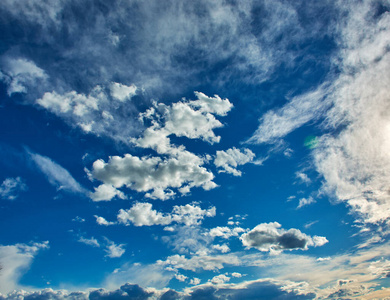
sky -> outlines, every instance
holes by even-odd
[[[173,299],[390,299],[390,0],[309,1],[271,0],[248,1],[220,0],[207,1],[73,0],[1,0],[0,8],[0,299],[97,299]]]

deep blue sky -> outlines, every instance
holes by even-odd
[[[390,71],[390,5],[389,1],[200,1],[141,1],[5,0],[0,3],[0,223],[0,299],[42,298],[65,299],[348,299],[352,298],[381,299],[390,295],[390,249],[388,240],[390,221],[389,175],[390,159]]]

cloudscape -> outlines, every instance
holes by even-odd
[[[90,0],[2,0],[0,4],[0,155],[0,299],[162,299],[390,299],[390,0],[307,1],[273,0],[228,1]]]

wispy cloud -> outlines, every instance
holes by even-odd
[[[64,189],[64,190],[76,193],[86,194],[87,190],[78,183],[67,170],[49,158],[45,156],[35,153],[28,151],[28,153],[32,160],[43,174],[45,175],[50,183],[60,189]]]
[[[15,177],[17,178],[6,178],[2,183],[0,186],[0,198],[11,200],[17,199],[19,192],[27,190],[27,186],[24,182],[20,177]]]

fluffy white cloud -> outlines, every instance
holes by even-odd
[[[114,98],[122,102],[123,102],[132,98],[131,97],[135,96],[136,94],[137,88],[135,85],[127,86],[120,83],[113,82],[110,87],[111,95]]]
[[[17,198],[20,191],[25,191],[27,188],[27,186],[20,177],[15,177],[17,178],[6,178],[2,183],[0,186],[0,198],[11,200],[13,200]]]
[[[28,271],[29,268],[34,259],[34,257],[40,250],[49,248],[49,242],[44,242],[42,243],[34,243],[30,245],[26,244],[5,245],[7,246],[0,245],[0,264],[2,268],[0,272],[1,276],[0,285],[0,292],[7,293],[15,289],[20,288],[19,281],[23,274]]]
[[[170,188],[176,188],[182,194],[188,193],[191,188],[198,187],[208,190],[217,187],[213,181],[214,175],[202,166],[203,159],[187,151],[183,151],[175,157],[164,159],[157,157],[138,157],[127,154],[123,157],[116,156],[110,157],[107,163],[102,160],[98,160],[93,163],[91,174],[92,177],[103,182],[104,185],[110,185],[107,187],[98,187],[96,191],[103,190],[111,190],[111,195],[115,194],[111,187],[119,188],[125,186],[138,192],[147,192],[145,196],[151,198],[164,200],[172,197],[174,193]]]
[[[214,276],[210,281],[211,283],[216,284],[223,284],[229,281],[230,281],[230,277],[227,276],[223,274],[219,274],[221,275]]]
[[[99,186],[94,188],[95,191],[90,193],[90,198],[94,201],[108,201],[114,198],[115,197],[117,197],[121,199],[125,199],[126,197],[123,192],[117,189],[113,186],[108,184],[103,184]]]
[[[198,278],[195,277],[191,279],[190,282],[191,285],[196,285],[200,284],[201,280]]]
[[[204,217],[214,217],[216,213],[215,206],[208,209],[201,209],[198,205],[189,204],[182,206],[174,206],[171,213],[162,213],[152,209],[152,204],[148,203],[140,203],[138,202],[128,210],[120,209],[118,216],[118,221],[123,224],[127,224],[131,223],[136,226],[168,225],[174,222],[181,224],[185,224],[187,226],[200,224]]]
[[[30,157],[43,174],[45,174],[48,180],[52,185],[56,186],[60,189],[62,189],[76,193],[80,193],[85,194],[87,193],[86,189],[81,186],[72,176],[68,171],[58,164],[49,158],[35,153],[29,152]]]
[[[175,278],[180,281],[183,282],[185,282],[188,277],[182,274],[175,274]]]
[[[224,116],[230,111],[233,106],[228,99],[222,99],[216,95],[212,98],[205,95],[199,92],[194,92],[198,100],[186,101],[181,101],[174,103],[169,106],[161,103],[155,105],[144,113],[140,114],[140,119],[152,121],[152,126],[146,129],[142,136],[137,139],[132,139],[133,143],[139,147],[146,148],[151,148],[155,150],[159,153],[169,153],[173,154],[180,150],[170,144],[169,136],[174,135],[181,137],[183,136],[192,139],[201,139],[210,143],[220,142],[220,137],[215,135],[213,130],[224,125],[216,119],[214,115]]]
[[[8,85],[7,92],[9,96],[15,93],[27,93],[29,87],[34,88],[34,85],[38,85],[47,79],[47,74],[33,62],[24,58],[3,57],[1,64],[1,69],[4,73],[0,72],[0,80],[4,81]]]
[[[242,172],[236,169],[238,165],[243,165],[247,163],[252,162],[255,156],[255,154],[249,149],[244,148],[242,152],[234,147],[225,151],[217,151],[214,163],[218,168],[223,168],[218,172],[224,172],[233,174],[235,176],[241,176]]]
[[[240,238],[244,246],[257,249],[264,252],[279,252],[285,250],[291,250],[298,249],[307,250],[309,246],[322,246],[329,241],[324,237],[318,236],[311,237],[294,228],[288,230],[282,229],[280,224],[276,222],[271,223],[263,223],[256,226],[255,228],[248,232],[243,234]]]
[[[221,244],[223,245],[215,244],[217,245],[213,245],[212,248],[219,251],[223,253],[227,253],[230,252],[230,249],[228,245],[226,244]]]
[[[97,224],[106,226],[113,225],[116,223],[114,222],[110,222],[108,221],[104,218],[100,216],[95,215],[96,221]]]

